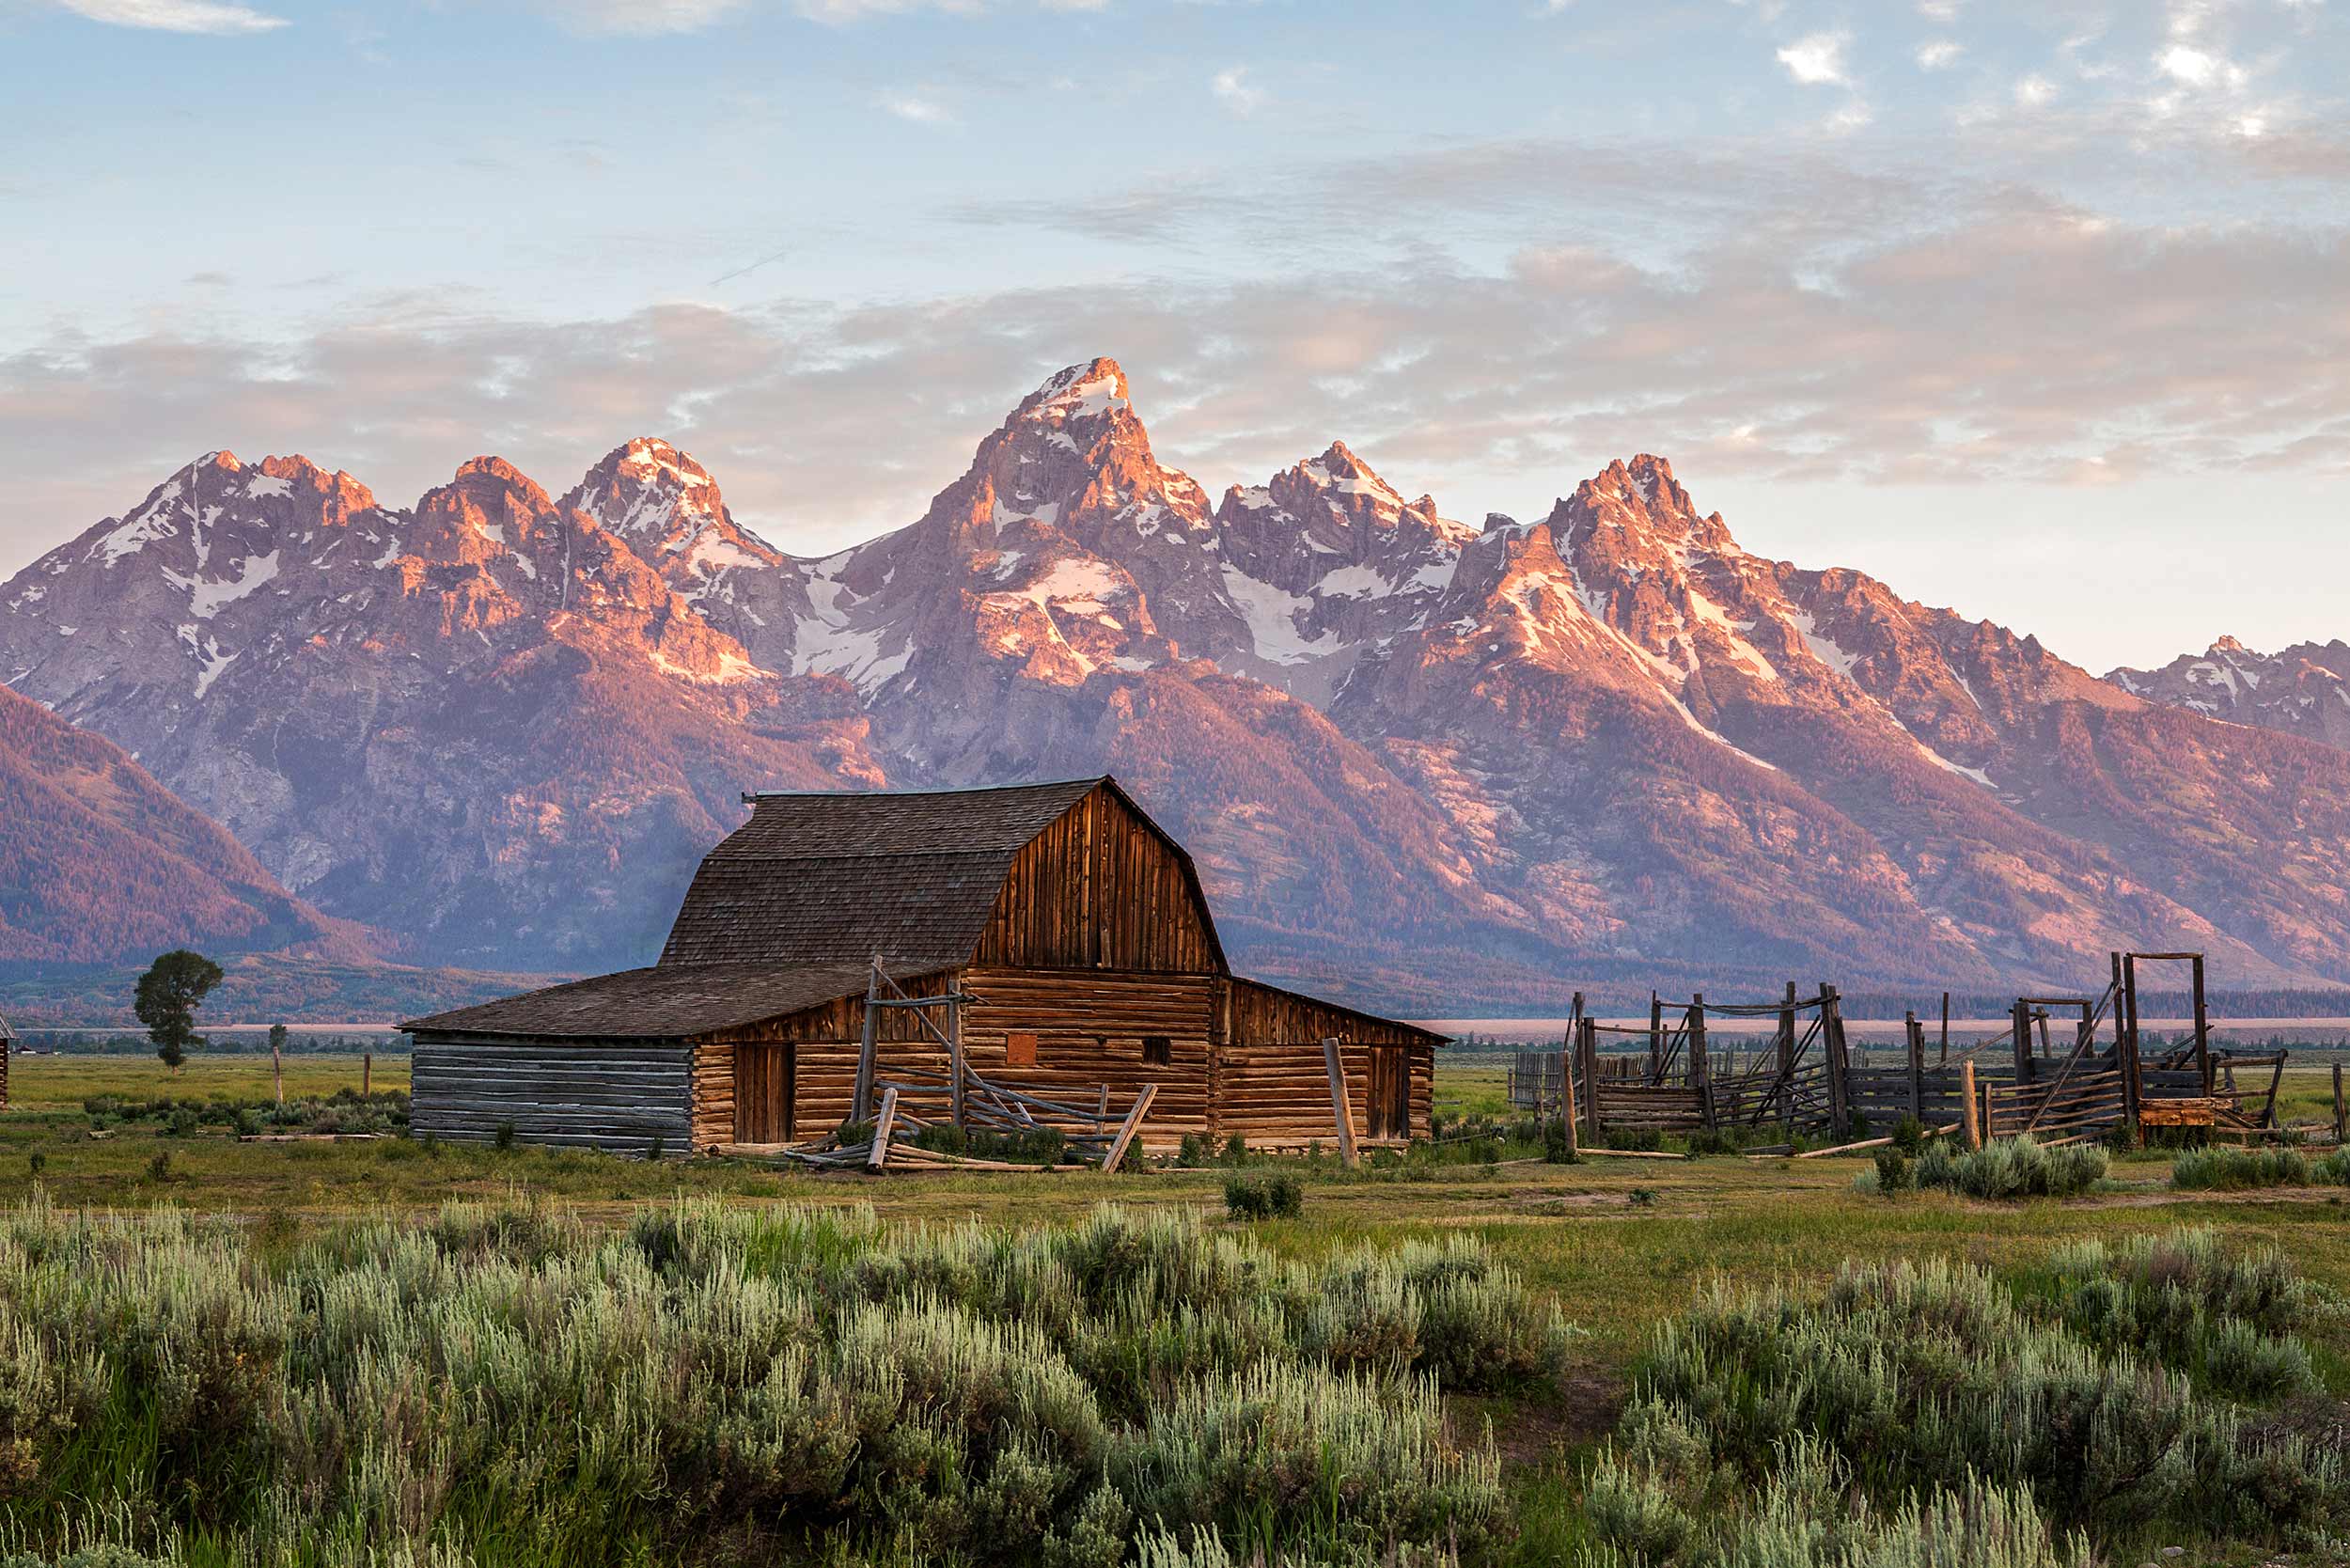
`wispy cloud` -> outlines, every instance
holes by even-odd
[[[197,35],[232,36],[267,32],[289,25],[287,19],[235,4],[213,3],[210,0],[55,0],[63,9],[90,20],[119,26]]]
[[[2026,76],[2015,83],[2013,92],[2015,103],[2028,108],[2042,107],[2052,102],[2058,94],[2057,85],[2044,75],[2035,73]]]
[[[1963,46],[1951,39],[1935,39],[1920,45],[1916,52],[1915,58],[1919,69],[1931,71],[1946,69],[1956,62],[1963,53]]]
[[[876,100],[877,105],[897,118],[917,125],[947,126],[958,123],[957,118],[950,109],[934,99],[912,93],[888,93]]]
[[[1244,66],[1235,66],[1215,73],[1211,84],[1211,91],[1215,98],[1233,113],[1245,116],[1252,114],[1267,102],[1267,93],[1249,80],[1249,69]]]

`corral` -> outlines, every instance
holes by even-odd
[[[2044,1142],[2090,1138],[2120,1127],[2196,1126],[2219,1137],[2256,1137],[2281,1131],[2276,1104],[2289,1052],[2219,1050],[2212,1046],[2202,953],[2111,953],[2111,980],[2098,996],[2020,996],[2005,1027],[1951,1055],[1946,1005],[1939,1043],[1929,1062],[1928,1027],[1914,1010],[1903,1021],[1904,1060],[1892,1067],[1855,1059],[1836,986],[1801,996],[1793,981],[1774,1002],[1710,1004],[1700,993],[1685,1006],[1653,997],[1646,1025],[1604,1023],[1587,1014],[1580,995],[1559,1047],[1514,1053],[1507,1093],[1515,1105],[1566,1121],[1574,1135],[1596,1141],[1613,1133],[1680,1134],[1780,1129],[1790,1149],[1799,1139],[1839,1141],[1858,1128],[1886,1128],[1907,1117],[1935,1133],[1961,1133],[1969,1144],[2029,1134]],[[2138,1010],[2138,966],[2152,962],[2187,964],[2194,1018],[2186,1042],[2148,1053]],[[1775,1020],[1766,1043],[1754,1050],[1725,1049],[1708,1025],[1760,1017]],[[2340,1095],[2332,1126],[2314,1129],[2342,1139]],[[1601,1041],[1629,1037],[1637,1044],[1610,1051]]]
[[[1111,778],[979,790],[748,795],[753,816],[701,863],[658,964],[415,1021],[415,1126],[436,1137],[676,1152],[726,1149],[778,1152],[880,1122],[862,1137],[865,1158],[927,1125],[1016,1133],[1049,1128],[1109,1163],[1134,1141],[1167,1148],[1187,1136],[1272,1145],[1400,1141],[1427,1133],[1435,1033],[1232,975],[1192,860]]]

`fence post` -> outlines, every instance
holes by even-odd
[[[1703,996],[1699,993],[1693,995],[1693,1000],[1685,1019],[1692,1086],[1699,1090],[1704,1118],[1709,1130],[1718,1129],[1718,1121],[1711,1087],[1710,1065],[1705,1030]]]
[[[1942,993],[1940,1030],[1940,1066],[1948,1066],[1950,1039],[1950,994],[1947,990]]]
[[[1794,1130],[1794,1072],[1795,1043],[1795,1014],[1794,1009],[1796,988],[1793,980],[1786,982],[1782,1007],[1779,1013],[1777,1044],[1778,1066],[1777,1082],[1781,1100],[1780,1105],[1781,1119],[1792,1140]]]
[[[1977,1108],[1975,1067],[1972,1059],[1962,1061],[1962,1131],[1966,1146],[1971,1150],[1981,1148],[1982,1141]]]
[[[1908,1063],[1910,1114],[1917,1121],[1923,1122],[1922,1074],[1923,1070],[1923,1027],[1911,1009],[1905,1013],[1904,1028]]]
[[[960,1003],[951,1000],[947,1004],[949,1063],[951,1121],[959,1130],[965,1125],[965,1067]]]
[[[872,1113],[871,1096],[877,1047],[877,1027],[880,969],[879,958],[876,953],[870,970],[857,1069],[853,1089],[851,1121],[863,1124]]]
[[[363,1076],[362,1089],[363,1098],[371,1095],[371,1075],[372,1051],[363,1052]]]
[[[1561,1084],[1560,1113],[1566,1151],[1571,1163],[1579,1160],[1579,1143],[1577,1124],[1577,1107],[1574,1095],[1572,1064],[1573,1050],[1569,1042],[1562,1042],[1560,1056]]]
[[[1664,1078],[1665,1039],[1662,1019],[1661,996],[1653,990],[1650,1022],[1651,1083],[1661,1084]]]
[[[2337,1147],[2345,1145],[2346,1135],[2350,1135],[2350,1116],[2346,1116],[2344,1090],[2343,1067],[2339,1061],[2332,1066],[2334,1129]]]
[[[1595,1144],[1603,1136],[1598,1081],[1597,1047],[1595,1021],[1586,1016],[1581,1022],[1579,1053],[1582,1060],[1585,1102],[1584,1108],[1586,1130]]]
[[[2015,1084],[2019,1088],[2032,1080],[2034,1074],[2031,1047],[2032,1042],[2030,1010],[2027,1002],[2019,997],[2013,1008],[2011,1027]]]
[[[2191,960],[2193,1023],[2197,1061],[2202,1083],[2202,1093],[2207,1097],[2213,1093],[2213,1070],[2209,1048],[2209,1029],[2205,988],[2205,964],[2203,956],[2199,953]]]
[[[1820,990],[1822,1042],[1827,1066],[1831,1142],[1843,1139],[1849,1131],[1850,1118],[1849,1054],[1841,1011],[1841,996],[1835,987],[1823,981]],[[1791,1111],[1794,1095],[1792,1078],[1789,1087]]]

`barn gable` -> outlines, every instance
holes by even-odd
[[[694,880],[662,954],[661,965],[756,963],[862,964],[878,953],[885,964],[935,967],[978,961],[1036,966],[1222,971],[1223,956],[1196,871],[1184,853],[1108,778],[1100,777],[1042,784],[934,792],[765,793],[751,795],[752,820],[710,852]]]

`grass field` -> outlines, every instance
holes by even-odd
[[[1629,1391],[1628,1369],[1657,1330],[1719,1284],[1822,1288],[1845,1265],[1956,1261],[1995,1269],[2038,1269],[2075,1243],[2123,1243],[2187,1225],[2210,1228],[2225,1246],[2279,1246],[2308,1280],[2350,1297],[2350,1188],[2178,1193],[2167,1154],[2123,1155],[2097,1191],[2080,1200],[1998,1205],[1931,1192],[1884,1199],[1855,1189],[1867,1158],[1662,1160],[1592,1157],[1581,1164],[1385,1162],[1351,1174],[1326,1161],[1306,1171],[1303,1216],[1241,1227],[1224,1218],[1224,1169],[971,1176],[816,1175],[708,1158],[655,1164],[588,1153],[436,1147],[409,1140],[242,1143],[217,1127],[169,1133],[155,1121],[123,1121],[95,1137],[82,1103],[96,1095],[266,1100],[271,1087],[266,1057],[196,1060],[175,1079],[157,1064],[121,1058],[19,1057],[12,1065],[13,1109],[0,1118],[0,1209],[42,1197],[61,1210],[177,1209],[230,1215],[274,1236],[325,1232],[358,1216],[428,1216],[451,1200],[556,1200],[588,1230],[621,1231],[643,1213],[682,1198],[824,1209],[870,1205],[885,1221],[983,1222],[1014,1230],[1064,1225],[1106,1201],[1144,1215],[1178,1211],[1302,1262],[1455,1237],[1475,1243],[1574,1325],[1568,1366],[1555,1391],[1465,1395],[1454,1402],[1455,1420],[1489,1418],[1520,1509],[1572,1491]],[[2350,1396],[2350,1317],[2319,1319],[2304,1332],[2314,1376],[2332,1401]],[[1440,1067],[1436,1104],[1447,1116],[1503,1111],[1500,1067]],[[356,1059],[306,1057],[288,1062],[289,1096],[321,1096],[359,1085]],[[1562,1541],[1528,1529],[1513,1560],[1558,1561]],[[404,1059],[377,1061],[377,1090],[404,1088]],[[2323,1091],[2316,1082],[2295,1085],[2296,1105]],[[2224,1555],[2248,1558],[2255,1544],[2238,1543]]]

